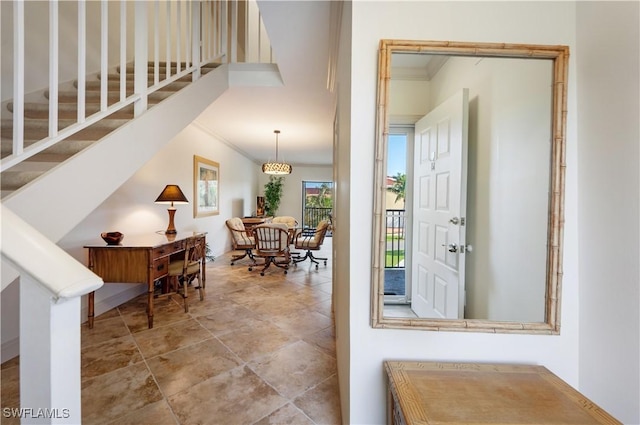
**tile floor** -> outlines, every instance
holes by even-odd
[[[236,424],[341,424],[336,367],[335,340],[331,306],[332,277],[330,261],[317,270],[307,261],[291,268],[286,276],[281,269],[270,267],[263,278],[256,269],[250,273],[245,259],[230,267],[230,252],[207,264],[206,298],[202,302],[192,291],[189,314],[184,312],[181,297],[159,299],[155,305],[154,328],[150,330],[146,327],[145,296],[138,297],[96,318],[94,329],[82,326],[82,424],[151,424],[155,425]],[[2,364],[2,407],[18,405],[18,358]],[[320,255],[331,258],[331,239],[327,238]],[[2,424],[18,423],[1,417]]]

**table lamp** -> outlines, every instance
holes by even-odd
[[[167,185],[155,201],[155,203],[170,203],[170,207],[168,208],[169,218],[169,224],[167,230],[164,232],[167,234],[177,234],[174,223],[174,218],[176,210],[173,203],[185,204],[189,202],[188,200],[181,190],[178,185]]]

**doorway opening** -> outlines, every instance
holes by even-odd
[[[407,176],[410,170],[408,166],[411,162],[408,154],[413,150],[407,148],[412,146],[413,128],[407,127],[391,127],[388,139],[388,147],[386,181],[385,217],[386,239],[384,289],[385,299],[385,304],[406,304],[410,302],[411,292],[409,288],[410,280],[407,273],[409,260],[405,248],[410,246],[407,226],[409,223],[406,204],[409,200],[406,195],[409,189]]]

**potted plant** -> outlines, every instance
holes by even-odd
[[[265,209],[267,216],[275,216],[279,207],[283,191],[284,181],[284,176],[276,177],[271,175],[268,182],[264,185],[265,191],[264,193],[265,197]]]

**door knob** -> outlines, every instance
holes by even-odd
[[[458,251],[458,245],[454,243],[447,245],[447,247],[448,251],[453,253],[457,253]],[[446,246],[444,243],[442,246]]]
[[[462,226],[466,225],[465,224],[465,218],[463,217],[457,218],[459,217],[453,217],[448,221],[454,225],[458,225],[459,224]]]

